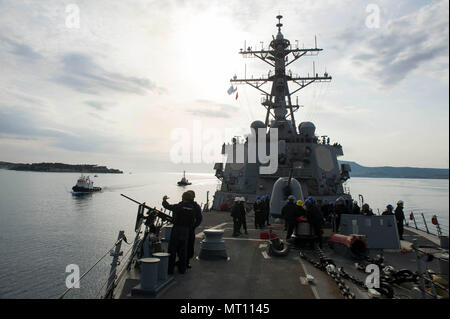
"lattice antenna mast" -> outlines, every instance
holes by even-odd
[[[268,77],[254,78],[249,79],[245,78],[240,79],[235,76],[230,81],[231,83],[242,84],[247,84],[262,92],[265,96],[264,100],[261,104],[267,109],[265,124],[268,125],[270,116],[276,120],[286,120],[290,119],[294,128],[295,126],[294,112],[299,109],[298,101],[294,106],[292,103],[291,96],[307,86],[314,82],[329,82],[333,78],[326,73],[320,77],[314,70],[312,76],[292,76],[292,73],[286,75],[286,67],[304,56],[317,56],[322,49],[317,48],[317,41],[315,41],[315,48],[304,49],[292,48],[289,40],[284,38],[281,32],[282,22],[281,24],[282,15],[277,15],[278,22],[276,25],[278,29],[278,35],[272,39],[268,50],[263,49],[256,51],[250,47],[242,49],[238,52],[244,56],[252,56],[260,59],[274,68],[274,75],[269,70]],[[270,93],[263,89],[262,86],[272,81],[272,87]],[[298,86],[290,93],[288,83],[290,81]],[[292,55],[289,62],[289,55]]]

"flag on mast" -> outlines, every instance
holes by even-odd
[[[231,85],[227,92],[229,95],[233,94],[235,91],[234,87],[232,86]]]

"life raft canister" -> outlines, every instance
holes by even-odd
[[[437,225],[438,221],[437,223],[437,219],[436,215],[433,215],[432,219],[432,223],[433,225]]]

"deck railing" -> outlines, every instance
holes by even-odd
[[[430,234],[438,236],[448,236],[449,232],[448,225],[441,224],[437,215],[431,212],[410,211],[409,215],[405,214],[405,225]]]

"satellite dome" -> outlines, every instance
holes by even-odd
[[[266,126],[262,121],[257,120],[257,121],[252,122],[250,127],[256,131],[256,134],[259,128],[264,128],[265,130]]]
[[[311,137],[313,137],[315,134],[315,125],[311,122],[303,122],[299,124],[299,133],[302,135],[307,135]]]

